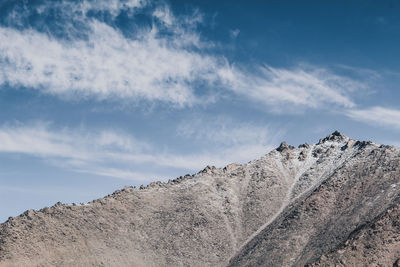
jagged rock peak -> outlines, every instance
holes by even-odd
[[[306,143],[302,144],[301,144],[297,147],[300,148],[306,148],[306,149],[310,148],[310,145]]]
[[[335,130],[333,133],[322,139],[320,139],[318,144],[321,144],[327,141],[341,141],[345,139],[346,138],[347,138],[346,136],[339,132],[340,131]]]
[[[213,172],[214,169],[215,171],[216,167],[214,166],[206,166],[204,169],[199,172],[200,173],[204,173],[202,174],[207,173],[209,174]]]
[[[236,163],[232,163],[227,165],[223,168],[224,173],[225,172],[228,172],[233,170],[241,166],[241,164]]]
[[[289,149],[293,149],[294,147],[290,145],[288,145],[284,140],[276,150],[280,152],[282,152]]]

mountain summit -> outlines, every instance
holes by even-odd
[[[351,139],[336,131],[313,145],[305,144],[295,147],[283,143],[277,148],[259,159],[243,164],[231,164],[223,168],[208,167],[194,175],[187,175],[165,183],[152,183],[139,189],[127,187],[112,194],[84,205],[67,205],[59,203],[49,208],[44,208],[38,211],[30,210],[0,225],[0,266],[379,266],[400,266],[400,190],[400,151],[392,147]]]

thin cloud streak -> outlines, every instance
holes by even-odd
[[[375,125],[392,127],[400,129],[400,110],[395,109],[391,109],[378,106],[365,109],[358,109],[348,110],[346,115],[352,119],[363,122]]]
[[[198,117],[182,121],[177,128],[176,135],[199,142],[204,142],[208,144],[218,144],[230,147],[247,144],[270,145],[279,139],[283,135],[283,131],[276,130],[272,133],[269,126],[260,126],[255,124],[243,122],[239,123],[231,118],[224,116],[219,116],[210,118],[206,116]]]
[[[15,153],[33,156],[40,158],[51,164],[77,172],[134,180],[138,182],[149,181],[164,176],[157,173],[132,171],[132,168],[144,166],[148,164],[162,168],[172,168],[190,171],[197,171],[210,164],[220,167],[232,162],[238,162],[243,163],[253,158],[267,153],[272,147],[265,142],[266,135],[256,139],[249,138],[258,129],[240,126],[233,130],[232,142],[228,145],[221,140],[215,139],[215,151],[198,151],[191,154],[178,155],[167,151],[161,151],[152,145],[120,132],[105,130],[95,133],[81,129],[53,129],[49,123],[37,123],[29,125],[8,125],[0,127],[0,153]],[[211,134],[210,138],[221,134],[220,130],[214,129],[219,133]],[[228,137],[227,133],[222,135]]]
[[[366,85],[348,78],[336,75],[324,69],[310,66],[303,68],[299,67],[291,69],[274,68],[270,66],[261,66],[256,69],[256,74],[249,75],[235,67],[220,70],[220,74],[226,84],[226,88],[231,88],[235,93],[249,97],[255,101],[276,107],[285,103],[311,108],[321,108],[327,105],[333,105],[345,107],[354,107],[355,105],[350,95],[353,91],[366,87]]]
[[[176,134],[182,138],[193,141],[200,146],[207,150],[202,154],[217,155],[224,159],[224,164],[235,162],[243,163],[262,156],[269,152],[275,146],[281,141],[284,131],[275,129],[272,131],[270,125],[261,126],[247,122],[243,122],[239,123],[231,118],[224,116],[220,116],[211,118],[204,116],[181,122],[177,129]]]

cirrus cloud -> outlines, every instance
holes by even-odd
[[[238,123],[231,120],[225,124],[224,129],[210,125],[207,130],[199,131],[194,134],[191,129],[197,129],[198,125],[188,125],[185,130],[181,127],[183,137],[191,139],[201,138],[214,141],[212,150],[196,150],[186,153],[178,153],[166,150],[124,132],[108,129],[104,129],[99,131],[82,128],[58,128],[47,122],[42,122],[19,124],[5,124],[0,127],[0,154],[17,154],[31,156],[41,159],[46,163],[77,172],[134,180],[138,182],[150,181],[164,176],[168,169],[180,170],[181,173],[198,171],[210,164],[221,167],[233,162],[244,163],[252,159],[256,156],[261,156],[267,153],[277,142],[277,134],[272,135],[267,127],[259,127],[249,124]],[[159,173],[155,170],[164,170]]]
[[[393,109],[377,106],[369,108],[363,109],[355,109],[347,111],[347,116],[355,120],[356,120],[376,125],[392,127],[400,129],[400,110],[396,109]]]
[[[268,65],[256,66],[247,66],[230,62],[221,54],[209,53],[214,44],[211,40],[203,40],[196,26],[203,21],[201,13],[196,11],[190,16],[175,16],[166,4],[153,5],[145,1],[118,1],[83,1],[77,2],[61,1],[54,5],[43,4],[36,7],[36,13],[59,12],[62,19],[55,24],[62,28],[57,30],[52,29],[40,30],[33,27],[16,27],[17,23],[0,26],[0,86],[33,88],[47,94],[60,95],[72,95],[79,98],[144,100],[165,102],[180,107],[193,105],[217,99],[215,95],[231,94],[275,108],[285,104],[308,108],[322,108],[328,106],[355,107],[351,92],[366,86],[360,82],[333,73],[323,68],[312,66],[305,67],[300,65],[291,69],[277,68]],[[128,21],[136,30],[127,35],[116,24],[115,20],[121,12],[127,12],[132,18]],[[152,24],[141,27],[135,24],[134,16],[143,12],[144,6],[154,10],[146,13]],[[14,15],[15,20],[23,24],[23,19]],[[61,37],[59,31],[66,33]]]

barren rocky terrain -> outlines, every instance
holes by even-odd
[[[283,143],[276,149],[261,158],[245,164],[231,164],[223,168],[208,167],[194,175],[187,175],[165,183],[156,182],[141,188],[126,187],[110,195],[84,205],[69,205],[58,203],[52,207],[36,211],[30,210],[0,225],[0,266],[306,266],[400,266],[400,223],[399,219],[400,151],[392,147],[357,141],[335,132],[313,145],[304,144],[296,148]]]

